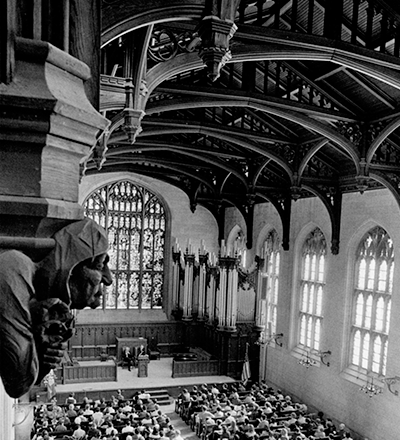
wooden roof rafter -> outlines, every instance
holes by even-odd
[[[197,159],[200,163],[203,162],[208,165],[208,167],[219,169],[224,171],[233,175],[247,187],[248,183],[246,179],[239,170],[229,165],[225,162],[214,157],[208,157],[204,154],[194,153],[187,149],[177,148],[173,145],[167,144],[161,146],[159,142],[158,145],[137,147],[136,151],[125,148],[116,148],[108,152],[107,158],[111,158],[116,156],[120,157],[123,155],[134,154],[136,152],[140,153],[141,158],[147,156],[142,152],[158,152],[162,151],[179,153],[181,155],[188,158]],[[186,166],[195,168],[199,166],[198,164],[191,164],[183,160],[183,162]],[[162,158],[163,162],[168,163],[168,159]]]
[[[291,144],[295,142],[288,139],[281,135],[264,134],[259,131],[252,131],[249,129],[244,129],[229,125],[216,124],[210,122],[198,121],[195,119],[183,119],[178,120],[148,117],[144,119],[143,126],[147,130],[140,135],[143,136],[150,136],[159,132],[159,134],[166,134],[173,131],[174,127],[179,130],[182,128],[200,127],[208,128],[211,130],[218,130],[219,132],[247,138],[258,142],[275,144],[276,143]],[[164,128],[168,131],[163,130]]]
[[[235,97],[233,102],[225,99],[220,101],[206,99],[193,101],[194,100],[188,100],[184,104],[188,106],[195,105],[212,106],[216,105],[221,106],[230,106],[234,105],[239,106],[244,106],[259,110],[277,116],[284,119],[288,119],[304,127],[323,135],[341,147],[353,160],[354,166],[358,171],[359,165],[359,160],[358,153],[351,142],[332,128],[318,121],[287,108],[283,109],[271,107],[260,100],[251,98],[250,96],[245,96],[242,100],[238,101]],[[161,112],[161,107],[157,107],[157,112]],[[182,101],[179,105],[183,105]]]

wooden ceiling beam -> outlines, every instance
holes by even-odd
[[[329,68],[327,72],[314,78],[315,83],[316,82],[328,79],[330,77],[340,72],[346,68],[343,66],[336,66],[338,67]]]
[[[184,144],[180,144],[174,143],[173,146],[176,150],[187,151],[198,153],[203,153],[208,154],[212,156],[214,155],[219,157],[228,159],[231,158],[237,160],[246,160],[247,156],[243,154],[242,155],[232,152],[228,152],[226,153],[217,149],[213,149],[202,146],[203,147],[197,147],[195,143],[188,146]],[[139,150],[154,147],[164,147],[172,145],[168,140],[163,141],[153,140],[146,140],[139,138],[132,147]]]
[[[318,84],[308,76],[304,74],[301,70],[297,69],[290,61],[282,63],[296,75],[298,76],[318,91],[325,97],[338,107],[354,115],[358,114],[357,113],[335,97]]]
[[[322,82],[325,86],[323,87],[317,83],[315,77],[312,81],[312,74],[309,69],[305,64],[300,61],[297,62],[301,69],[295,68],[291,62],[289,65],[293,70],[296,74],[304,76],[304,78],[308,78],[312,85],[318,89],[321,89],[323,93],[330,97],[339,107],[346,110],[354,115],[358,115],[358,117],[362,117],[366,110],[359,106],[352,100],[335,88],[333,92],[337,97],[333,98],[332,93],[325,89],[327,87],[332,90],[332,86],[326,81],[328,77],[326,78],[318,78],[318,82]],[[341,66],[333,71],[335,74],[341,71],[346,70],[345,66]]]
[[[348,69],[344,69],[345,74],[352,79],[364,89],[370,93],[380,101],[393,110],[398,107],[397,101],[393,99],[387,94],[381,90],[373,83],[367,78],[363,77],[356,72],[350,71]]]
[[[143,149],[142,151],[150,152],[153,151],[162,151],[180,153],[183,157],[183,162],[174,161],[169,157],[159,157],[155,158],[142,153],[138,155],[133,154],[133,158],[137,157],[138,160],[149,161],[160,164],[170,164],[183,166],[191,168],[195,168],[212,169],[217,168],[234,175],[246,185],[247,185],[246,179],[245,179],[241,170],[237,169],[214,157],[212,158],[199,154],[194,153],[188,150],[176,149],[172,146],[169,145],[159,146],[153,148],[149,147]],[[132,160],[132,154],[133,152],[126,149],[115,148],[107,154],[107,158],[126,156],[127,160]],[[193,159],[199,161],[192,163],[185,158]]]
[[[262,101],[267,105],[289,110],[296,111],[322,119],[342,120],[350,122],[354,122],[359,119],[356,118],[354,113],[348,113],[332,110],[294,101],[289,99],[285,99],[253,92],[242,91],[240,90],[219,89],[207,87],[196,87],[196,90],[191,86],[187,86],[180,84],[173,85],[169,84],[158,87],[157,91],[164,93],[175,93],[181,96],[188,95],[195,97],[205,97],[215,99],[215,106],[218,106],[218,100],[224,99],[228,98],[232,100],[232,106],[235,106],[235,101],[247,100],[250,96]],[[149,103],[146,110],[146,114],[159,113],[158,109],[164,102]]]
[[[158,118],[146,118],[143,123],[143,126],[155,126],[159,128],[164,126],[170,128],[176,127],[179,128],[183,126],[186,127],[190,124],[194,124],[197,126],[206,126],[222,133],[233,134],[252,139],[253,140],[266,143],[272,143],[293,144],[295,143],[294,139],[296,135],[294,132],[292,140],[284,136],[276,136],[268,134],[264,134],[232,126],[223,126],[219,124],[215,124],[203,122],[198,122],[193,119],[193,121],[180,120],[180,121],[170,119]],[[148,132],[141,135],[142,136],[152,135]],[[253,114],[253,112],[248,112],[249,114]]]
[[[287,138],[287,139],[291,139],[290,144],[297,143],[297,134],[292,130],[290,130],[287,126],[282,126],[282,124],[276,124],[274,120],[268,115],[264,113],[257,113],[250,108],[246,109],[247,113],[258,120],[262,123],[266,125],[275,132],[280,134],[282,136]],[[289,138],[288,134],[289,132],[290,138]]]

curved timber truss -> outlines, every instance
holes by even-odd
[[[339,253],[341,204],[343,193],[362,192],[387,187],[400,204],[400,8],[385,0],[257,0],[168,1],[149,0],[145,3],[126,0],[102,0],[102,21],[101,110],[111,122],[109,128],[101,134],[85,165],[85,173],[108,172],[128,170],[156,178],[175,185],[187,193],[193,211],[199,203],[212,212],[222,226],[224,207],[236,206],[243,215],[251,238],[254,204],[268,201],[276,207],[283,224],[283,247],[288,250],[291,204],[299,198],[319,197],[328,211],[332,226],[331,251]]]

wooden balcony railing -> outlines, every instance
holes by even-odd
[[[249,24],[313,35],[317,35],[348,42],[399,57],[400,41],[400,15],[381,0],[277,0],[273,3],[269,0],[260,0],[256,1],[242,0],[237,13],[237,23],[242,24]]]
[[[173,360],[172,371],[172,378],[182,377],[203,376],[220,375],[220,361],[216,360],[200,361],[177,361]]]

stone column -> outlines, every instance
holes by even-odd
[[[1,165],[0,182],[0,247],[15,247],[16,238],[21,237],[20,247],[38,248],[52,246],[49,242],[40,238],[47,238],[67,223],[83,217],[82,207],[78,203],[79,169],[80,160],[87,154],[95,142],[96,134],[107,126],[108,121],[95,110],[85,95],[84,83],[90,76],[90,70],[85,64],[45,41],[17,38],[15,45],[15,70],[10,84],[0,84],[0,161]],[[12,244],[7,240],[10,236],[15,240]]]

